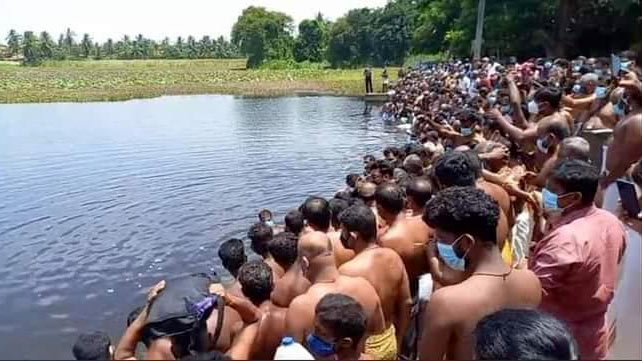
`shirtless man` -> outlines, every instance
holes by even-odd
[[[343,275],[366,278],[375,289],[380,300],[386,325],[386,331],[381,335],[372,335],[366,342],[366,352],[373,355],[378,359],[392,360],[396,359],[404,334],[409,322],[412,300],[410,294],[408,278],[402,259],[395,251],[377,245],[377,233],[375,217],[371,210],[363,205],[353,205],[341,214],[341,241],[346,248],[354,250],[356,254],[355,258],[340,267],[339,272]],[[378,187],[396,187],[393,183]]]
[[[271,295],[271,303],[277,306],[287,308],[292,300],[296,297],[306,292],[310,286],[310,282],[303,276],[300,266],[297,260],[298,237],[289,232],[285,232],[276,236],[270,244],[269,249],[274,258],[281,267],[286,270],[285,275],[275,282],[274,290]]]
[[[341,233],[341,225],[339,219],[339,214],[349,207],[349,203],[346,200],[334,198],[329,201],[331,213],[331,222],[333,230],[332,232],[328,232],[328,236],[332,242],[333,246],[333,250],[337,267],[338,267],[354,258],[354,251],[345,248],[340,239]]]
[[[222,243],[218,251],[218,255],[221,260],[223,267],[234,277],[233,282],[225,287],[226,292],[229,292],[237,296],[242,297],[243,295],[238,279],[238,271],[242,265],[247,262],[247,258],[245,254],[243,242],[238,239],[233,238]]]
[[[270,254],[268,248],[268,244],[272,239],[274,234],[271,227],[262,222],[260,222],[253,225],[248,232],[248,237],[251,241],[251,247],[254,252],[262,257],[265,262],[271,267],[274,273],[274,279],[277,279],[283,276],[284,272],[283,268],[276,263]]]
[[[254,340],[251,350],[250,358],[255,359],[273,359],[274,353],[279,345],[281,340],[285,333],[285,319],[287,308],[277,307],[270,302],[270,295],[273,289],[273,282],[271,269],[264,261],[250,261],[241,267],[239,271],[239,280],[245,297],[251,301],[253,305],[259,308],[262,314],[259,324],[258,334]]]
[[[403,212],[405,205],[405,201],[402,190],[398,185],[389,183],[378,186],[375,193],[375,198],[377,213],[385,226],[379,228],[377,234],[381,237],[385,235],[388,231],[394,227],[397,222],[405,218],[405,213]]]
[[[315,308],[320,299],[331,293],[340,293],[352,297],[360,303],[364,309],[368,320],[367,335],[377,335],[385,331],[385,322],[379,299],[376,291],[368,281],[360,277],[352,277],[341,275],[336,268],[331,243],[326,234],[319,232],[311,232],[300,239],[298,247],[298,260],[305,276],[312,284],[307,292],[295,298],[291,303],[287,312],[286,323],[287,334],[292,335],[299,343],[306,339],[314,330]]]
[[[558,123],[566,128],[569,135],[572,129],[567,120],[567,113],[560,109],[562,94],[559,89],[551,87],[539,88],[534,95],[529,107],[536,115],[537,123],[528,123],[526,129],[522,129],[510,123],[501,113],[497,108],[492,108],[488,114],[496,120],[498,126],[513,140],[528,148],[531,144],[535,144],[538,137],[546,136],[547,132],[547,128],[550,123]]]
[[[299,236],[305,225],[303,215],[299,210],[290,210],[286,215],[284,219],[285,227],[285,232],[290,232],[298,236]]]
[[[411,294],[414,298],[418,288],[418,279],[420,275],[428,272],[427,256],[425,250],[429,240],[434,232],[425,223],[422,219],[423,209],[426,203],[432,195],[432,187],[429,180],[422,178],[415,178],[410,181],[406,189],[406,206],[409,213],[404,217],[398,221],[383,235],[379,237],[378,242],[381,246],[389,248],[395,251],[401,258],[407,271]],[[383,206],[393,203],[398,203],[399,199],[392,201],[384,202]],[[388,212],[395,212],[388,207]],[[392,195],[397,195],[394,191]]]
[[[618,84],[626,90],[623,97],[616,106],[619,119],[621,119],[614,128],[613,141],[609,147],[606,159],[606,174],[600,183],[603,190],[607,187],[615,180],[625,174],[632,164],[642,158],[642,84],[639,79],[637,74],[633,72],[629,72]]]
[[[435,231],[436,241],[431,243],[447,266],[467,274],[466,280],[456,285],[444,287],[433,293],[424,316],[424,327],[420,341],[419,359],[441,360],[445,359],[473,359],[473,347],[472,335],[478,321],[487,315],[505,308],[535,308],[540,304],[542,290],[538,279],[531,271],[525,270],[513,269],[503,261],[497,245],[496,231],[500,212],[496,202],[484,192],[473,187],[452,187],[440,192],[427,203],[424,219]]]
[[[379,231],[383,227],[385,227],[385,222],[383,221],[378,213],[376,205],[375,196],[377,185],[372,182],[364,182],[360,183],[357,189],[357,194],[358,198],[362,200],[365,204],[368,207],[372,210],[377,218],[377,225]]]

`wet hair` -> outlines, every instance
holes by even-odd
[[[109,337],[106,333],[99,331],[80,334],[72,348],[72,352],[76,360],[110,360],[111,358],[110,351],[111,341]]]
[[[499,207],[496,201],[484,192],[471,185],[470,187],[450,187],[436,194],[424,207],[423,220],[431,227],[440,229],[458,235],[467,233],[479,240],[488,243],[497,244],[496,230],[499,219]]]
[[[356,232],[366,241],[376,240],[377,234],[377,227],[375,215],[369,207],[362,205],[353,205],[341,213],[340,218],[341,224],[350,232]]]
[[[340,223],[339,219],[339,215],[346,209],[350,206],[349,202],[346,200],[335,198],[334,198],[329,201],[329,205],[331,214],[332,224],[336,225]]]
[[[352,174],[348,174],[346,177],[346,183],[349,187],[354,188],[356,187],[356,182],[359,177],[359,174],[354,174],[354,173]]]
[[[474,186],[477,178],[476,170],[471,161],[471,157],[467,153],[452,151],[443,155],[438,159],[434,168],[434,174],[442,188],[446,188],[454,186]]]
[[[243,294],[253,303],[257,305],[269,299],[273,288],[273,275],[271,267],[261,260],[247,262],[240,268],[238,278]]]
[[[218,255],[225,269],[236,278],[238,270],[247,260],[245,253],[244,246],[243,242],[239,239],[233,238],[223,242],[220,246],[218,251]]]
[[[331,293],[324,296],[317,304],[315,308],[315,318],[337,338],[350,338],[353,342],[353,348],[357,346],[365,335],[367,319],[363,307],[353,298],[343,294]]]
[[[267,256],[268,252],[268,243],[272,240],[273,236],[273,231],[271,227],[262,222],[260,222],[251,226],[248,232],[248,237],[251,241],[251,247],[253,251],[263,257]]]
[[[481,360],[575,360],[579,359],[579,348],[569,329],[560,321],[554,317],[541,311],[528,309],[504,309],[486,316],[479,321],[474,332],[476,359]]]
[[[424,207],[427,202],[429,201],[433,194],[431,182],[427,179],[423,178],[413,178],[408,184],[406,188],[406,193],[407,197],[420,207]]]
[[[534,99],[539,102],[548,102],[552,108],[557,109],[560,107],[561,100],[562,98],[562,94],[561,90],[555,87],[545,87],[537,90],[534,95]]]
[[[265,222],[272,219],[272,215],[271,211],[267,209],[264,209],[260,211],[258,215],[259,219],[261,222]]]
[[[304,218],[302,213],[298,210],[291,210],[286,214],[285,219],[285,227],[287,231],[291,232],[296,235],[297,235],[303,230],[304,226]]]
[[[203,352],[199,352],[192,354],[187,355],[179,359],[182,361],[231,361],[232,359],[224,353],[219,351],[213,350],[211,351]]]
[[[566,193],[577,192],[582,193],[582,205],[588,205],[593,203],[598,188],[599,174],[598,168],[584,161],[573,159],[568,159],[560,162],[553,170],[550,179],[562,186]]]
[[[391,213],[397,214],[403,210],[405,205],[405,201],[403,192],[397,184],[383,184],[378,186],[375,193],[375,199],[378,206]]]
[[[297,255],[298,236],[290,232],[282,232],[274,236],[273,240],[269,244],[269,252],[277,263],[286,270],[295,262]]]
[[[303,214],[304,218],[309,224],[322,229],[327,229],[330,225],[331,215],[328,201],[323,198],[314,196],[308,198],[304,203],[301,210]]]

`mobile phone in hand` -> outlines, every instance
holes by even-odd
[[[630,217],[638,218],[637,217],[641,210],[638,200],[638,197],[634,183],[628,181],[622,180],[618,180],[616,181],[622,204],[623,209],[627,212]]]

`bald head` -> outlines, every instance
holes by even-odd
[[[317,231],[313,231],[305,234],[306,235],[302,236],[298,243],[298,255],[301,257],[305,257],[309,259],[309,260],[314,258],[325,253],[332,253],[332,244],[326,233],[321,232]]]
[[[365,201],[367,201],[373,199],[376,191],[377,186],[375,183],[371,182],[365,182],[361,183],[358,189],[358,196],[364,200]]]
[[[585,139],[581,137],[574,136],[563,139],[563,140],[560,144],[559,153],[558,155],[559,159],[576,159],[588,162],[590,157],[590,146],[589,142]]]
[[[413,201],[413,208],[417,208],[419,210],[423,208],[427,202],[432,196],[432,185],[430,181],[426,179],[422,178],[415,178],[410,181],[406,189],[406,193],[409,200]]]

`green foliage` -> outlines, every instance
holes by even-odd
[[[15,30],[11,29],[6,39],[7,41],[8,51],[8,55],[10,56],[14,56],[18,54],[20,52],[21,48],[21,44],[22,38]]]
[[[23,36],[23,42],[22,46],[23,54],[23,65],[38,65],[41,63],[42,59],[40,51],[38,38],[34,34],[32,31],[26,31]]]
[[[412,55],[405,59],[404,64],[405,67],[412,67],[416,66],[421,63],[427,63],[442,62],[447,61],[449,57],[447,53],[439,52],[441,53],[429,54],[416,54]]]
[[[270,60],[263,63],[260,67],[262,69],[277,70],[298,69],[321,70],[329,67],[329,64],[325,63],[315,62],[306,61],[298,62],[292,59],[284,59],[282,60]]]
[[[324,52],[327,42],[327,23],[322,17],[320,13],[316,19],[304,19],[299,25],[299,34],[294,44],[294,59],[299,62],[303,61],[320,62],[323,58]]]
[[[285,14],[279,12],[269,11],[262,7],[258,7],[250,6],[244,10],[242,14],[237,20],[232,29],[232,43],[238,46],[242,54],[248,57],[248,67],[257,67],[266,60],[277,59],[286,59],[291,57],[293,44],[292,31],[292,18]]]

